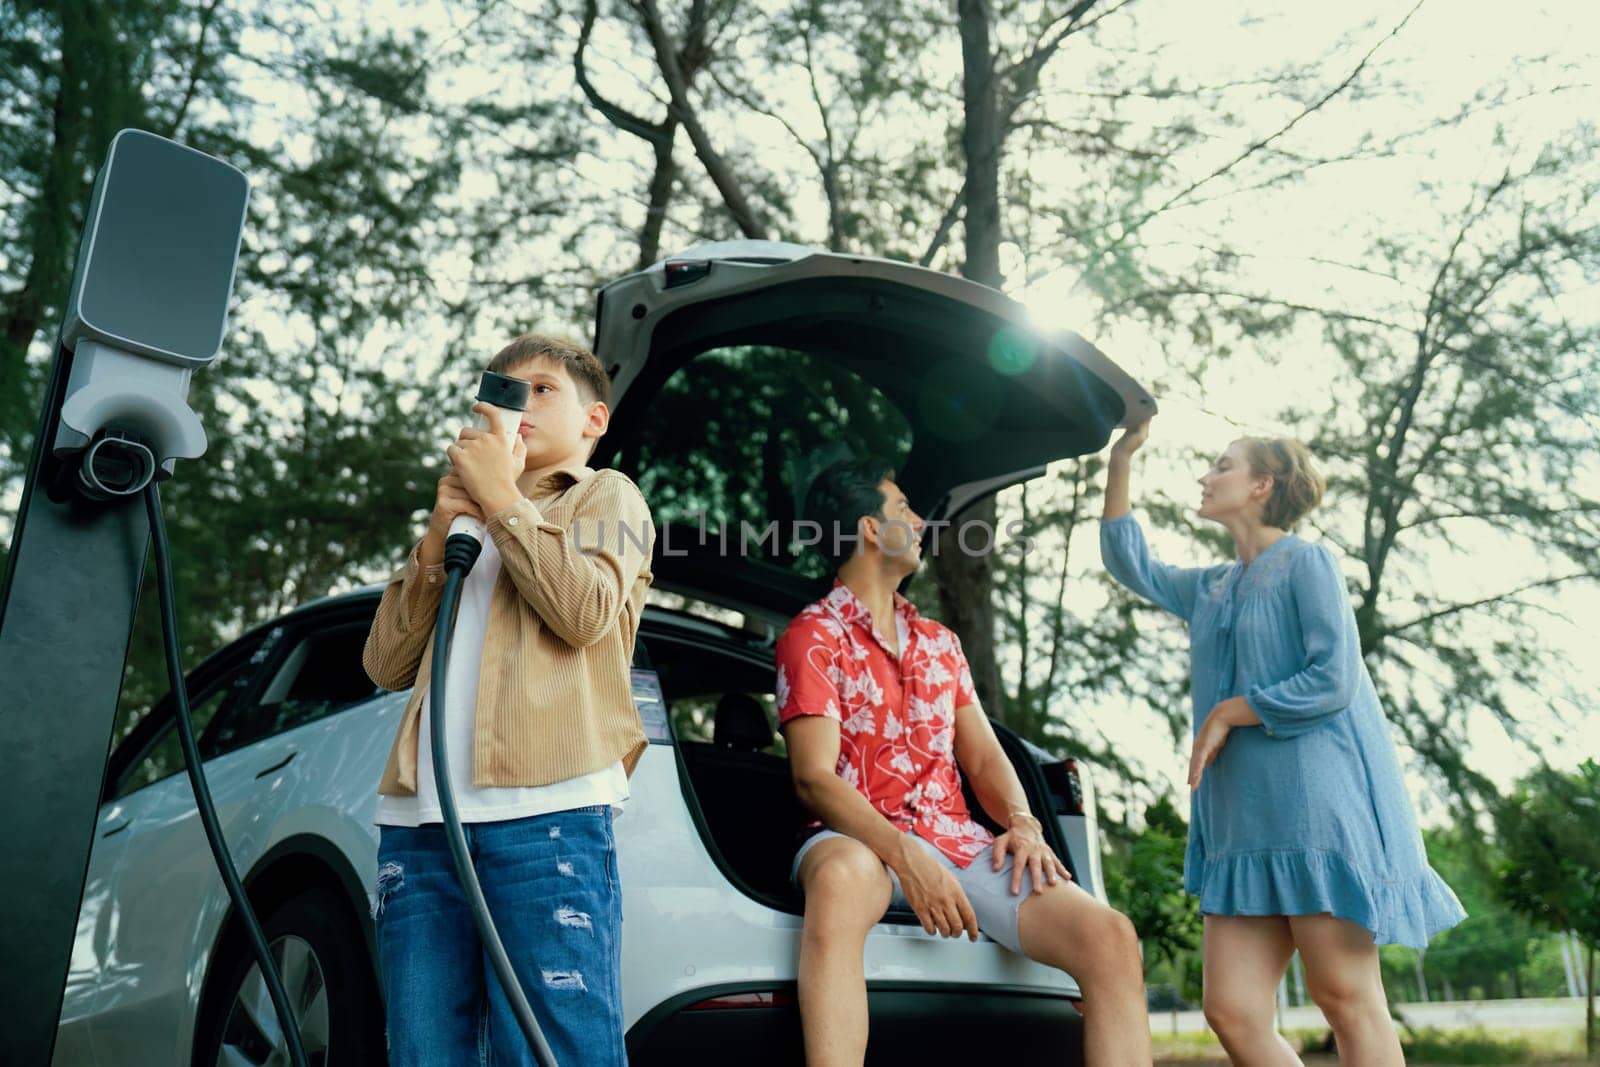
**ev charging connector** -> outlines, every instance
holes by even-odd
[[[498,409],[501,418],[502,430],[507,448],[512,447],[531,391],[531,384],[525,380],[485,370],[481,377],[477,401]],[[447,571],[458,569],[464,573],[470,570],[480,553],[486,534],[485,524],[469,515],[461,514],[452,521],[446,538],[445,561]],[[480,415],[477,420],[478,429],[490,429],[488,415]]]
[[[501,939],[477,877],[458,812],[450,779],[445,699],[452,638],[463,582],[480,555],[487,527],[469,515],[459,515],[450,524],[444,552],[446,577],[435,621],[429,700],[429,732],[435,785],[441,810],[442,826],[461,889],[488,960],[510,1008],[539,1067],[558,1066]],[[499,410],[506,447],[512,447],[532,387],[527,381],[487,371],[481,377],[477,400]],[[486,413],[476,420],[479,429],[491,427]]]

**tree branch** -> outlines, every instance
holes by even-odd
[[[766,237],[766,231],[729,165],[715,149],[689,98],[687,81],[655,0],[634,0],[634,6],[641,16],[669,91],[673,113],[688,134],[697,155],[739,228],[746,237],[758,239]]]
[[[966,185],[965,179],[961,186],[956,192],[943,215],[927,248],[918,261],[921,266],[928,267],[946,242],[956,223],[962,216],[965,201]]]
[[[597,0],[586,0],[574,62],[576,80],[585,97],[614,126],[654,145],[660,145],[665,141],[670,144],[671,136],[670,124],[653,122],[638,116],[605,98],[592,83],[588,75],[585,58],[598,13]]]
[[[1104,255],[1123,244],[1155,217],[1171,208],[1207,184],[1226,174],[1259,151],[1281,138],[1307,118],[1318,111],[1349,87],[1365,69],[1377,51],[1401,32],[1426,0],[1418,0],[1387,35],[1372,46],[1346,77],[1330,90],[1272,133],[1253,143],[1224,165],[1192,182],[1158,206],[1148,211],[1133,222],[1107,246],[1097,251],[1094,259],[1085,269],[1092,269]]]
[[[1452,615],[1508,600],[1535,589],[1550,587],[1574,580],[1585,579],[1593,580],[1600,579],[1600,573],[1590,572],[1579,572],[1540,580],[1497,595],[1451,606],[1381,630],[1382,636],[1390,636]]]

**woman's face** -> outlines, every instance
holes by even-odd
[[[1210,469],[1198,479],[1201,489],[1199,516],[1216,521],[1253,512],[1258,518],[1270,492],[1272,481],[1270,476],[1253,474],[1250,468],[1245,442],[1235,441],[1218,457]]]

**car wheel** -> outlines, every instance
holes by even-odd
[[[381,1008],[374,980],[347,903],[331,890],[319,888],[291,897],[263,919],[262,928],[298,1024],[308,1062],[321,1067],[361,1067],[386,1063]],[[290,1064],[288,1048],[262,974],[245,936],[225,940],[215,967],[216,985],[208,992],[194,1062],[201,1067],[233,1067]]]

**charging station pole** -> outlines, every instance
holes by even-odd
[[[225,163],[155,135],[129,129],[117,135],[95,184],[0,593],[0,734],[7,755],[0,779],[0,808],[13,822],[0,860],[0,1017],[8,1063],[46,1066],[52,1054],[150,533],[140,491],[149,479],[170,476],[175,459],[199,456],[206,438],[186,399],[191,373],[214,359],[221,345],[248,195],[246,177]]]

